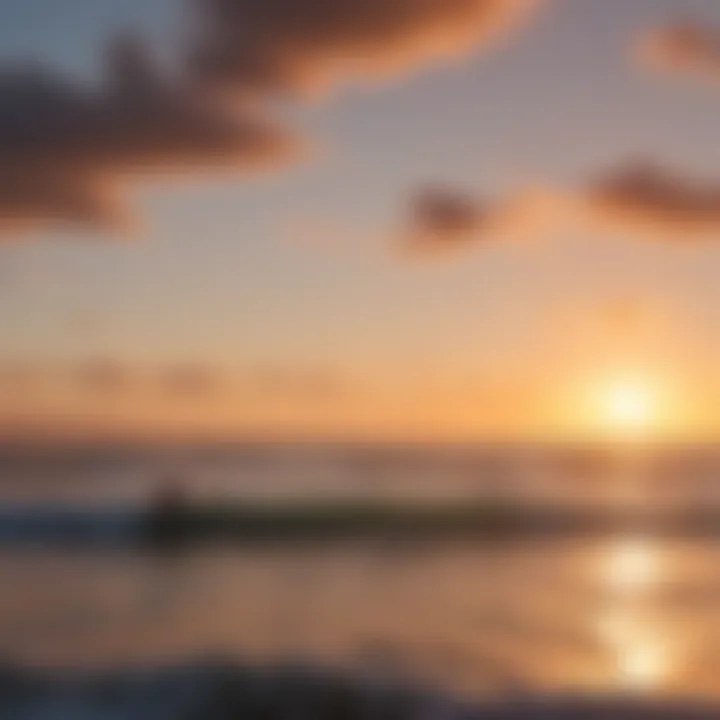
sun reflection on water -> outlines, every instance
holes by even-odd
[[[608,555],[605,569],[605,579],[608,587],[617,594],[641,593],[650,589],[658,582],[662,570],[660,554],[650,540],[643,538],[628,538],[617,542],[612,546]]]
[[[618,681],[625,690],[640,692],[661,691],[672,671],[672,656],[669,638],[653,620],[650,607],[652,591],[662,579],[663,569],[663,558],[657,546],[648,538],[635,537],[615,541],[604,560],[601,573],[601,580],[608,593],[607,604],[598,618],[597,630],[601,640],[613,657],[614,669]]]

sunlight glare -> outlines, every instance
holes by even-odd
[[[649,383],[633,379],[622,379],[610,382],[601,389],[599,398],[600,412],[603,424],[611,433],[626,436],[634,436],[648,432],[657,423],[658,415],[658,410],[656,393]]]
[[[652,689],[664,680],[668,672],[666,654],[662,647],[654,645],[650,642],[638,642],[627,645],[620,650],[619,667],[628,688],[642,691]]]
[[[628,537],[612,545],[604,559],[601,572],[602,580],[610,594],[610,604],[598,618],[597,629],[600,637],[611,651],[618,680],[627,691],[645,692],[656,689],[665,683],[672,670],[674,650],[664,629],[655,623],[652,616],[652,590],[661,580],[663,573],[663,564],[661,554],[650,538]]]
[[[624,541],[615,546],[608,557],[606,569],[607,583],[617,592],[638,590],[647,588],[657,582],[661,569],[660,558],[654,546],[645,540],[639,538]]]

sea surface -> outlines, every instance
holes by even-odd
[[[0,504],[90,507],[146,503],[158,489],[173,483],[194,499],[266,502],[374,500],[419,503],[486,499],[531,504],[626,507],[628,503],[650,501],[658,507],[720,507],[720,446],[686,447],[494,445],[478,446],[298,444],[262,444],[193,446],[109,446],[45,448],[0,447]]]
[[[113,667],[130,664],[161,666],[181,659],[229,657],[259,664],[284,660],[375,672],[480,697],[532,692],[607,692],[720,698],[720,539],[662,539],[646,532],[602,537],[538,541],[278,543],[197,548],[175,553],[153,553],[129,547],[0,544],[0,659],[35,666]],[[707,507],[720,501],[720,466],[715,449],[628,450],[508,448],[387,448],[320,446],[227,446],[220,448],[111,448],[49,452],[5,451],[0,460],[0,508],[12,516],[38,508],[109,508],[142,505],[170,478],[194,498],[281,502],[320,498],[391,499],[396,502],[439,502],[498,497],[518,503],[627,504],[636,503]]]

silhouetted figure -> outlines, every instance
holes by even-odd
[[[145,529],[147,538],[155,545],[162,546],[174,546],[187,539],[190,504],[180,481],[175,478],[168,478],[160,485],[151,501],[147,516]]]

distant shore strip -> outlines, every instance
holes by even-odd
[[[601,510],[560,506],[507,505],[485,502],[433,505],[353,502],[349,501],[282,504],[201,503],[193,502],[135,508],[90,509],[47,507],[0,508],[0,543],[43,541],[74,543],[124,543],[153,547],[172,547],[214,542],[314,542],[380,540],[434,541],[446,540],[507,541],[529,539],[582,537],[645,532],[663,536],[706,537],[720,534],[720,509],[712,508],[655,512],[648,510]]]

